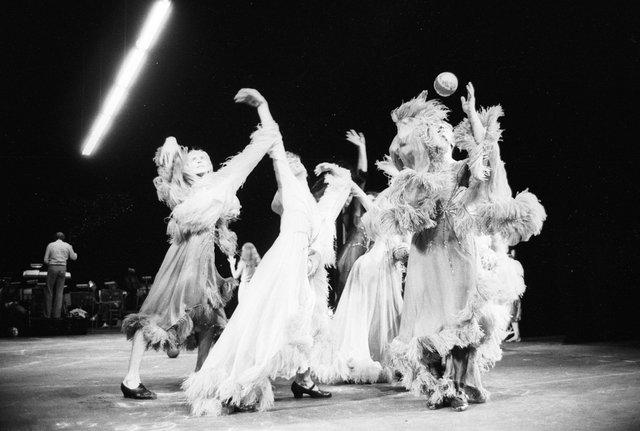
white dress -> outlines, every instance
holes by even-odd
[[[306,371],[312,364],[314,344],[328,318],[326,275],[324,268],[320,268],[311,281],[307,274],[309,251],[319,246],[319,239],[323,233],[321,212],[306,183],[296,179],[289,168],[284,150],[281,146],[272,153],[281,193],[282,210],[279,236],[260,262],[248,286],[252,293],[240,302],[227,326],[200,370],[189,377],[183,385],[193,415],[220,414],[223,403],[239,406],[253,406],[262,411],[273,405],[274,398],[270,379],[282,378],[289,379],[297,373]],[[277,127],[259,129],[251,138],[255,141],[266,139],[273,141],[282,140]],[[319,279],[324,275],[324,293]],[[348,194],[348,187],[344,195],[345,201]]]
[[[398,333],[402,306],[402,270],[392,255],[394,250],[403,244],[400,236],[385,232],[381,229],[378,208],[372,208],[363,216],[362,221],[367,236],[375,242],[368,251],[356,260],[351,270],[331,324],[334,375],[324,376],[330,382],[349,380],[358,383],[388,380],[381,365],[388,346]],[[384,191],[373,205],[380,206],[384,199]]]

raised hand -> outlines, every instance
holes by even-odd
[[[248,88],[244,88],[239,90],[237,94],[234,97],[234,101],[237,103],[243,103],[256,108],[261,105],[266,103],[266,99],[255,89]]]
[[[314,170],[314,174],[318,176],[324,172],[333,172],[337,166],[334,164],[326,162],[322,162],[317,165]]]
[[[475,91],[472,83],[470,82],[466,85],[467,95],[467,99],[462,95],[461,100],[462,108],[466,115],[469,116],[476,112],[475,103]]]
[[[365,147],[366,145],[365,137],[364,137],[363,133],[358,133],[353,129],[352,129],[346,132],[346,140],[352,143],[358,147]]]
[[[160,162],[162,166],[170,166],[172,163],[175,156],[179,151],[180,147],[177,142],[176,138],[171,136],[166,138],[164,143],[161,148],[160,157]]]

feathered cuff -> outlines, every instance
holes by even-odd
[[[511,247],[522,241],[527,241],[533,235],[538,235],[541,231],[543,224],[547,216],[546,211],[536,196],[527,190],[517,194],[515,198],[501,199],[485,202],[479,205],[476,210],[481,225],[484,231],[490,234],[498,234],[502,236]]]

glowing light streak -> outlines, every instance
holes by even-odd
[[[89,133],[83,143],[82,154],[87,157],[93,153],[108,131],[127,98],[141,71],[150,50],[157,40],[167,20],[171,10],[171,2],[167,0],[158,0],[153,5],[142,27],[135,45],[128,53],[120,67],[115,80],[101,107],[100,111],[93,123]]]

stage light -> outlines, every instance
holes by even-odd
[[[110,92],[105,100],[103,107],[102,112],[106,116],[110,117],[114,116],[121,107],[128,94],[127,90],[123,86],[116,85],[111,88]]]
[[[171,4],[169,1],[157,1],[153,6],[148,16],[137,40],[136,46],[142,50],[148,50],[155,42],[169,15]]]
[[[114,116],[108,116],[101,112],[94,122],[90,132],[85,142],[82,152],[83,156],[89,156],[95,149],[99,143],[102,137],[111,124]]]
[[[142,50],[135,47],[130,50],[130,51],[121,66],[115,81],[115,86],[120,86],[126,89],[132,85],[141,70],[147,54]]]
[[[171,2],[167,0],[158,0],[153,5],[147,16],[135,45],[128,53],[119,69],[114,82],[102,105],[100,112],[94,121],[90,130],[83,144],[82,153],[85,157],[91,155],[106,134],[116,116],[123,105],[145,62],[148,52],[155,43],[167,20],[171,9]]]

